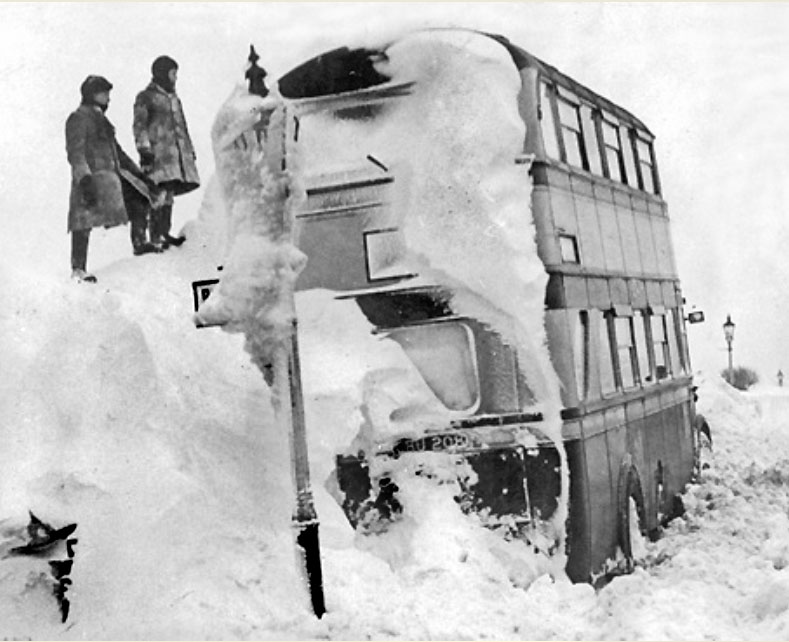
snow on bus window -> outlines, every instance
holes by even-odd
[[[453,322],[410,326],[388,332],[388,336],[400,345],[435,395],[450,411],[466,411],[474,409],[479,402],[479,381],[472,330],[464,324]]]
[[[405,255],[405,245],[402,232],[397,229],[372,230],[364,233],[364,243],[368,277],[370,281],[406,276],[410,273],[404,261]]]

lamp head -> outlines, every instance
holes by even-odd
[[[730,315],[727,315],[726,321],[723,325],[724,334],[727,342],[731,342],[734,337],[734,330],[736,325],[731,319]]]

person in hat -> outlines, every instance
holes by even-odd
[[[132,242],[135,254],[153,251],[154,247],[144,239],[147,215],[151,200],[151,196],[144,173],[121,148],[115,137],[115,129],[105,115],[110,101],[110,91],[113,85],[103,76],[90,75],[80,84],[81,102],[78,108],[68,116],[65,128],[67,158],[71,168],[72,179],[69,205],[68,230],[71,234],[71,255],[72,277],[81,282],[95,283],[97,279],[87,271],[87,257],[90,232],[93,227],[111,227],[127,223],[131,219],[123,196],[136,199],[137,208],[131,208]]]
[[[148,86],[137,95],[134,105],[133,133],[142,168],[151,181],[164,192],[161,205],[154,210],[151,230],[152,240],[165,249],[171,245],[180,246],[186,238],[171,235],[173,200],[175,196],[189,192],[199,187],[200,182],[196,166],[196,155],[189,134],[181,102],[175,91],[178,68],[176,61],[167,56],[159,56],[152,64],[152,78]]]

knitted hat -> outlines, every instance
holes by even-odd
[[[165,55],[158,57],[153,63],[151,69],[154,80],[167,82],[170,70],[174,69],[178,69],[178,65],[176,61]]]
[[[105,91],[112,90],[113,86],[107,79],[101,76],[93,75],[89,75],[83,82],[80,87],[80,90],[83,100],[91,100],[95,94]]]

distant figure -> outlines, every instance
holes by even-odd
[[[170,234],[172,222],[172,209],[174,196],[189,192],[199,187],[200,182],[196,166],[196,155],[189,134],[181,102],[175,91],[178,67],[176,61],[167,56],[159,56],[152,64],[152,79],[148,87],[137,95],[134,106],[133,133],[142,168],[151,181],[162,191],[160,203],[154,210],[151,222],[151,237],[153,242],[163,249],[173,246],[180,246],[186,239],[182,236],[175,237]]]
[[[265,98],[270,93],[265,84],[265,80],[267,72],[256,64],[260,57],[256,52],[253,45],[250,45],[250,53],[248,59],[250,65],[245,74],[245,77],[248,81],[248,85],[249,93]]]
[[[124,194],[132,195],[142,203],[143,220],[132,214],[132,244],[139,238],[140,225],[144,235],[145,217],[150,201],[150,193],[141,169],[123,151],[115,139],[115,129],[105,115],[110,99],[110,91],[113,86],[105,77],[91,75],[80,85],[81,104],[67,119],[65,128],[67,157],[72,171],[68,229],[72,237],[71,257],[72,277],[80,282],[95,283],[98,279],[87,271],[87,256],[90,232],[93,227],[111,227],[127,223],[129,217],[124,200]]]
[[[780,368],[777,374],[778,383],[779,387],[782,387],[783,385],[783,380],[784,376]]]

